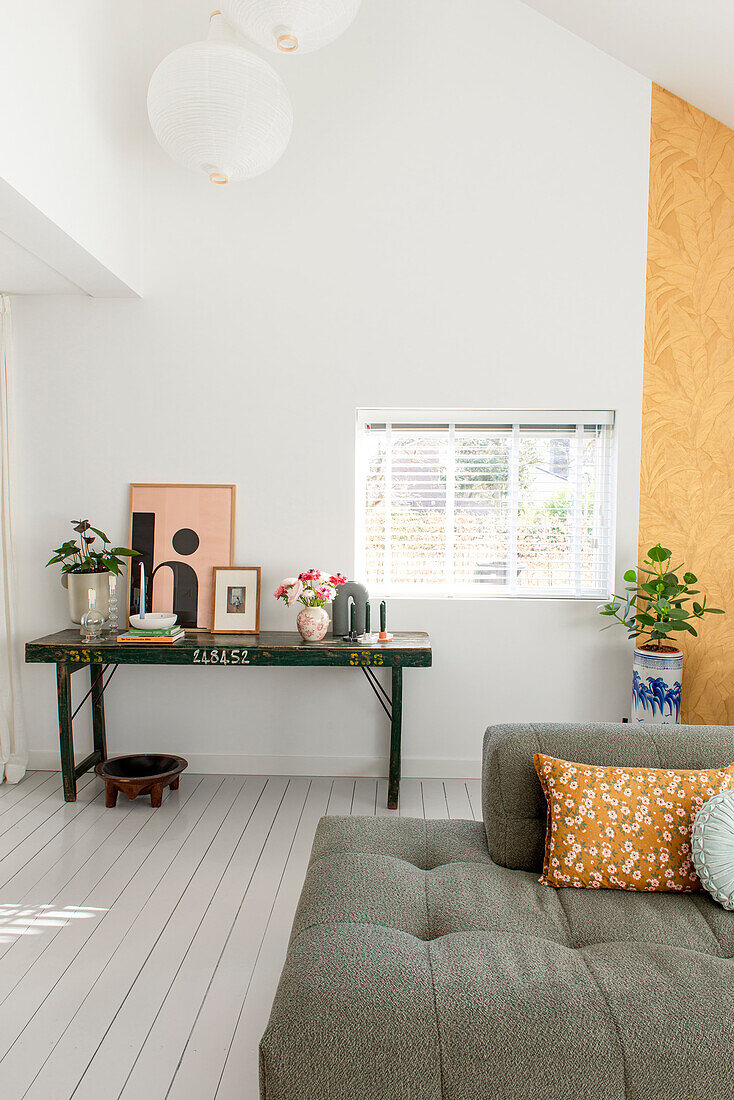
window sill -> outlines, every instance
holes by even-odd
[[[609,599],[609,594],[592,594],[579,596],[565,593],[553,594],[548,593],[538,594],[501,592],[485,593],[463,593],[419,592],[412,593],[398,592],[376,588],[370,591],[370,600],[411,601],[457,601],[486,602],[498,600],[521,600],[525,602],[558,602],[589,603],[597,604],[605,602]]]

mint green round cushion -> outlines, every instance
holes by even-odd
[[[703,886],[726,910],[734,910],[734,790],[725,790],[713,796],[701,807],[695,818],[692,831],[692,855],[695,868]]]

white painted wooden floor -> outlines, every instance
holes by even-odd
[[[481,818],[479,781],[402,780],[399,811],[386,810],[386,780],[182,775],[180,791],[166,794],[162,808],[152,811],[148,800],[130,803],[122,797],[115,809],[105,809],[100,780],[83,776],[76,804],[64,804],[58,773],[34,772],[16,786],[0,785],[0,1096],[6,1100],[257,1100],[257,1045],[266,1024],[318,819],[324,814],[396,814],[434,818]]]

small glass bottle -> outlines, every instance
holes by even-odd
[[[90,588],[87,593],[88,601],[88,605],[87,610],[81,615],[80,632],[83,641],[88,642],[93,641],[101,636],[103,627],[105,620],[101,612],[96,609],[96,594],[95,590]]]

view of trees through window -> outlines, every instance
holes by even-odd
[[[462,593],[507,590],[520,594],[606,595],[611,547],[611,467],[608,430],[598,425],[508,426],[364,424],[361,445],[364,571],[369,585],[398,592],[419,589]]]

